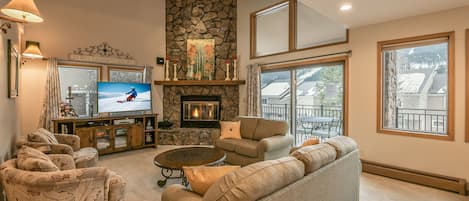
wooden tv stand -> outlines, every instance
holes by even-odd
[[[54,131],[57,133],[78,135],[80,138],[80,147],[94,147],[98,150],[100,155],[149,147],[157,148],[158,141],[157,114],[144,114],[146,115],[125,116],[86,118],[64,118],[52,120],[54,124]]]

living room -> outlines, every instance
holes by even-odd
[[[93,166],[102,167],[120,176],[112,181],[118,184],[114,195],[105,187],[104,197],[95,200],[111,200],[106,193],[117,200],[177,200],[169,194],[180,195],[179,200],[211,200],[196,193],[184,197],[189,190],[180,183],[195,187],[188,173],[176,169],[173,174],[184,178],[166,179],[172,167],[164,167],[165,159],[157,161],[156,156],[175,150],[190,149],[184,155],[197,153],[196,147],[219,148],[226,151],[195,155],[216,157],[212,165],[226,164],[244,167],[260,163],[272,168],[275,161],[293,154],[298,146],[313,139],[322,146],[356,142],[358,151],[348,151],[351,158],[360,156],[358,160],[341,157],[304,178],[269,192],[259,184],[263,195],[246,198],[239,195],[238,200],[282,200],[282,196],[304,192],[324,197],[317,200],[451,200],[468,200],[467,193],[469,141],[469,102],[465,97],[469,83],[466,68],[469,62],[469,3],[465,0],[360,1],[264,0],[251,1],[243,0],[143,0],[139,1],[1,0],[2,51],[4,81],[0,86],[3,96],[0,100],[1,118],[0,163],[17,158],[22,143],[40,128],[77,137],[81,143],[70,152],[89,147],[97,150],[82,150],[88,154],[93,153],[97,156],[79,164],[75,158],[75,168],[84,170]],[[258,153],[245,143],[237,145],[246,148],[238,151],[217,143],[235,121],[243,136],[251,119],[242,116],[262,117],[265,131],[292,143],[275,152]],[[107,83],[118,83],[124,93],[137,88],[138,95],[127,94],[122,100],[99,104]],[[8,5],[16,2],[26,8],[36,5],[36,10],[26,10],[44,21],[37,23],[21,14],[17,20],[3,11]],[[0,200],[55,200],[54,194],[43,193],[41,197],[7,197],[31,190],[23,186],[14,194],[2,180],[2,190],[6,191]],[[337,172],[332,176],[320,175],[321,171],[354,172],[350,169],[334,170],[334,164],[343,163],[364,171],[355,178],[341,178]],[[144,109],[112,110],[144,97],[140,87],[151,87],[151,92]],[[297,186],[300,182],[317,182],[319,191]],[[117,131],[126,131],[123,147],[117,147]],[[31,48],[39,49],[42,59],[24,55]],[[310,197],[292,196],[290,200],[316,200]],[[101,134],[115,141],[101,143]],[[209,103],[202,107],[193,106],[204,101]],[[93,183],[96,189],[108,185]],[[42,151],[41,146],[25,143]],[[83,191],[81,198],[91,198]],[[273,145],[266,141],[265,150]],[[348,136],[338,140],[334,135]],[[258,130],[263,126],[256,119]],[[197,56],[201,50],[205,58]],[[310,175],[318,180],[307,180]],[[198,48],[192,52],[191,45]],[[232,197],[223,200],[237,200]]]

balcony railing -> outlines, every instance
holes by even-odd
[[[297,119],[305,117],[315,117],[313,116],[322,117],[332,117],[336,119],[342,119],[342,106],[334,106],[312,105],[297,105],[296,108]],[[290,120],[290,104],[262,104],[262,115],[264,118],[278,120]]]
[[[447,134],[447,110],[416,109],[404,108],[396,108],[396,115],[395,113],[396,118],[394,124],[397,129],[416,132],[434,133],[441,134]]]

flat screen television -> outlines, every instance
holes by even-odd
[[[98,113],[104,113],[138,111],[152,110],[151,88],[151,84],[147,83],[135,83],[113,82],[97,82],[98,102]]]

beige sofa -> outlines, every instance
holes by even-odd
[[[230,164],[245,166],[246,165],[261,161],[280,158],[288,155],[290,149],[293,143],[293,137],[287,134],[289,127],[286,121],[269,120],[256,117],[250,117],[242,116],[235,119],[241,121],[241,135],[242,139],[216,139],[215,146],[224,150],[227,156],[225,161]]]
[[[361,169],[361,165],[359,157],[359,152],[356,143],[348,137],[331,138],[327,143],[304,147],[292,153],[291,156],[273,160],[259,162],[242,168],[226,175],[213,184],[204,195],[200,195],[193,192],[181,185],[176,184],[167,187],[162,194],[162,201],[253,201],[257,200],[264,201],[359,201],[359,185]]]
[[[28,171],[22,170],[17,168],[17,159],[12,159],[7,161],[0,165],[0,183],[6,193],[7,199],[13,201],[42,201],[65,200],[82,200],[105,201],[123,201],[125,198],[125,189],[126,183],[122,177],[103,167],[98,167],[75,169],[75,164],[73,159],[70,155],[62,154],[51,154],[47,155],[60,170],[52,172]]]

